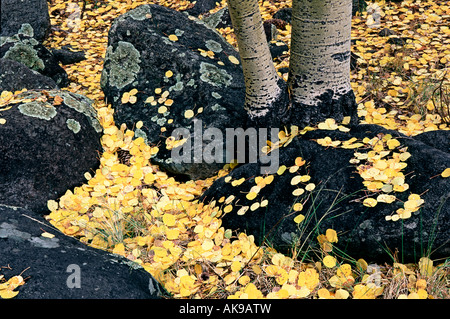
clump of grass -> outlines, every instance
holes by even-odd
[[[447,72],[445,72],[439,84],[433,91],[432,98],[432,102],[436,111],[440,116],[443,122],[450,125],[450,81],[445,81]]]

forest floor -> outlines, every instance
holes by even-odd
[[[103,61],[106,51],[108,30],[115,17],[149,1],[118,0],[114,1],[91,0],[87,2],[81,18],[80,1],[53,0],[50,9],[52,32],[44,44],[54,49],[69,45],[86,53],[87,60],[65,67],[71,82],[68,90],[85,95],[95,102],[99,118],[105,130],[103,140],[104,152],[101,157],[101,167],[95,172],[86,172],[86,184],[68,192],[58,201],[49,201],[49,221],[66,234],[76,237],[87,244],[122,255],[140,264],[162,284],[173,298],[347,298],[390,299],[395,298],[446,299],[450,297],[450,259],[432,261],[425,256],[414,264],[401,264],[392,251],[392,263],[383,265],[369,264],[364,260],[323,251],[316,251],[316,259],[299,261],[291,256],[281,254],[269,247],[256,247],[253,237],[222,228],[220,218],[229,198],[222,198],[216,203],[200,203],[195,199],[219,177],[227,175],[228,167],[216,176],[205,180],[178,182],[147,161],[158,148],[144,145],[140,139],[133,139],[133,129],[114,124],[111,107],[105,104],[100,82]],[[364,11],[353,18],[352,28],[353,52],[358,55],[356,69],[351,72],[352,87],[355,93],[361,122],[377,124],[410,136],[431,130],[450,129],[450,114],[439,94],[439,87],[447,89],[447,100],[450,96],[448,71],[450,64],[450,6],[445,0],[429,1],[410,0],[400,3],[381,2],[368,8],[381,15],[381,24],[373,27],[373,16]],[[261,9],[264,20],[271,19],[273,14],[282,8],[292,6],[289,1],[262,1]],[[134,158],[131,166],[119,165],[115,152],[117,145],[130,151]],[[190,1],[160,0],[150,2],[181,10],[191,6]],[[277,69],[288,67],[289,52],[274,61]],[[278,39],[290,44],[290,24],[283,30],[279,30]],[[231,44],[237,45],[231,28],[218,29]],[[328,229],[321,239],[333,243],[339,235]],[[153,183],[158,190],[138,187],[144,183]],[[386,28],[397,35],[384,36],[379,32]],[[225,6],[226,1],[222,1],[213,12]],[[113,171],[114,178],[105,178]]]

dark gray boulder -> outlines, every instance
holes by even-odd
[[[20,90],[24,88],[29,89],[53,89],[58,88],[54,80],[28,68],[28,67],[23,64],[13,60],[5,59],[0,59],[0,91],[15,91]]]
[[[64,46],[59,49],[52,49],[51,51],[54,57],[64,65],[72,64],[80,62],[86,59],[85,54],[83,51],[79,51],[75,50],[69,45],[65,46]]]
[[[50,27],[50,16],[49,16],[47,0],[2,0],[0,4],[1,10],[0,21],[0,36],[12,36],[18,33],[18,31],[22,28],[23,24],[30,24],[34,31],[33,37],[40,42],[42,42],[46,36]]]
[[[132,299],[159,298],[165,293],[163,289],[155,279],[139,265],[121,256],[92,248],[87,246],[75,239],[64,235],[53,227],[41,216],[32,211],[0,204],[0,256],[1,274],[8,278],[18,275],[22,272],[22,276],[25,280],[25,284],[15,289],[20,293],[14,298],[19,299]],[[44,231],[55,236],[51,238],[41,236]]]
[[[6,105],[1,115],[6,121],[0,128],[0,204],[21,207],[39,212],[46,211],[47,200],[59,198],[69,189],[82,184],[85,180],[84,173],[99,166],[99,153],[102,149],[100,142],[101,130],[92,101],[81,95],[59,90],[48,91],[28,91],[20,94],[16,99],[21,99],[17,103]]]
[[[19,62],[25,65],[29,68],[40,73],[45,76],[52,78],[60,88],[68,85],[69,83],[68,76],[64,69],[59,65],[58,61],[47,48],[32,37],[33,30],[29,24],[25,27],[20,29],[18,34],[8,37],[0,37],[0,58],[12,60]]]
[[[318,130],[309,132],[299,138],[295,138],[288,146],[280,149],[279,165],[293,166],[296,157],[301,157],[307,162],[294,173],[286,172],[280,176],[275,173],[273,182],[262,189],[255,200],[247,200],[246,195],[255,184],[255,177],[261,176],[261,164],[247,164],[239,166],[230,173],[231,181],[226,182],[224,177],[218,180],[203,194],[202,200],[207,201],[235,195],[233,210],[222,218],[224,227],[244,231],[255,236],[256,242],[260,243],[264,240],[278,250],[286,252],[295,247],[317,248],[317,236],[324,233],[330,227],[338,232],[339,241],[335,246],[349,256],[356,259],[364,258],[368,261],[392,261],[391,256],[398,250],[398,261],[417,261],[420,257],[431,253],[431,258],[447,258],[450,253],[450,246],[448,242],[450,226],[450,180],[440,176],[441,171],[450,166],[450,152],[437,149],[420,141],[420,136],[411,138],[375,125],[360,125],[353,128],[349,133]],[[379,203],[374,207],[365,207],[362,202],[368,195],[377,196],[367,192],[361,177],[357,172],[356,165],[349,162],[354,156],[355,150],[320,146],[315,140],[328,136],[333,140],[345,141],[355,137],[361,140],[365,137],[373,138],[379,134],[390,134],[401,142],[402,147],[408,147],[411,157],[406,160],[407,166],[404,170],[405,182],[410,185],[407,191],[393,193],[398,199],[392,203]],[[424,201],[423,206],[408,219],[393,221],[384,218],[402,208],[411,193],[419,194]],[[244,206],[251,206],[254,202],[268,199],[268,205],[251,212],[250,208],[244,215],[238,215],[237,211]],[[296,174],[310,176],[312,180],[295,186],[290,183]],[[312,181],[316,186],[312,192],[305,191],[302,195],[296,196],[291,193],[297,188],[303,188]],[[444,143],[448,144],[449,134],[445,131],[437,131],[433,134]],[[303,210],[298,212],[291,210],[296,201],[303,203]],[[307,218],[300,224],[296,224],[293,219],[300,213]],[[232,181],[245,178],[245,182],[233,188]]]
[[[191,162],[177,163],[172,158],[172,151],[166,148],[166,142],[176,128],[188,130],[192,137],[196,125],[204,130],[211,128],[225,129],[245,126],[246,113],[243,107],[245,92],[244,80],[241,66],[232,62],[238,61],[239,55],[232,46],[227,43],[221,35],[201,21],[182,13],[158,5],[143,5],[117,18],[110,29],[101,83],[106,99],[115,108],[114,118],[118,126],[125,122],[130,129],[139,121],[143,122],[143,128],[136,130],[136,135],[144,137],[149,144],[159,145],[160,152],[151,160],[170,173],[187,175],[191,178],[205,178],[213,175],[226,164],[225,160],[218,162],[208,163],[201,158],[194,158],[195,152],[194,147],[203,148],[203,144],[193,143],[189,150]],[[122,103],[123,94],[137,88],[136,103]],[[187,110],[193,110],[193,116],[184,116]]]

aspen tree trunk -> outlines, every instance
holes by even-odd
[[[350,84],[350,60],[352,0],[293,0],[291,45],[290,58],[290,69],[288,82],[291,98],[291,105],[287,119],[290,123],[302,126],[315,124],[329,118],[333,118],[338,121],[342,121],[343,117],[350,116],[354,125],[357,121],[356,103]]]
[[[286,85],[276,72],[269,49],[264,31],[262,18],[257,0],[228,0],[228,6],[235,34],[237,38],[239,52],[243,69],[246,90],[245,107],[249,116],[250,122],[262,124],[268,122],[273,122],[273,118],[278,118],[279,111],[285,107],[287,103],[287,90]]]

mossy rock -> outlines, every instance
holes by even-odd
[[[18,94],[15,102],[4,106],[1,116],[5,123],[0,126],[0,165],[2,169],[0,173],[0,204],[23,207],[43,213],[47,211],[47,200],[59,198],[69,189],[82,184],[85,180],[83,174],[99,167],[99,153],[102,149],[100,142],[101,132],[101,126],[96,119],[92,101],[83,96],[65,91],[55,90],[31,91]]]
[[[15,0],[1,0],[1,13],[0,20],[1,24],[0,31],[0,36],[12,36],[18,33],[24,24],[28,24],[34,30],[32,35],[37,41],[42,42],[48,33],[50,28],[50,19],[47,0],[23,0],[19,1]]]
[[[64,69],[60,66],[58,61],[47,48],[32,37],[32,33],[26,28],[22,28],[19,33],[13,36],[0,38],[0,58],[12,60],[23,64],[32,70],[38,72],[43,75],[49,77],[55,81],[59,88],[66,87],[69,83],[68,75]]]
[[[117,125],[124,123],[131,129],[141,120],[144,126],[137,133],[146,139],[149,144],[160,145],[160,151],[152,161],[173,174],[183,174],[193,178],[203,178],[212,176],[226,164],[225,160],[220,163],[183,163],[179,165],[172,161],[171,151],[165,148],[166,142],[176,128],[186,128],[193,134],[194,123],[201,121],[204,130],[211,127],[224,129],[228,128],[245,127],[246,114],[243,108],[245,93],[244,79],[241,65],[235,64],[239,59],[239,54],[220,34],[198,19],[165,7],[154,5],[142,5],[117,18],[111,26],[101,83],[106,98],[115,110],[114,117]],[[133,89],[137,89],[136,103],[122,103],[122,96]],[[195,112],[193,117],[184,117],[187,110]]]
[[[348,132],[321,130],[311,131],[293,139],[289,146],[279,148],[279,166],[286,165],[286,170],[281,175],[272,173],[273,181],[262,188],[254,199],[247,196],[258,178],[269,176],[261,173],[262,163],[240,165],[227,176],[219,179],[200,198],[207,203],[212,200],[219,202],[233,194],[235,198],[231,204],[233,209],[222,217],[222,226],[254,235],[258,244],[264,242],[282,252],[289,253],[294,248],[302,248],[302,253],[314,254],[313,249],[320,250],[316,236],[325,233],[329,227],[337,232],[339,241],[333,245],[342,252],[355,259],[363,258],[369,262],[392,262],[391,256],[395,254],[401,262],[417,262],[421,256],[431,253],[431,259],[446,258],[450,255],[450,246],[448,242],[450,226],[450,179],[439,176],[450,164],[450,131],[427,132],[415,137],[407,137],[395,131],[388,130],[376,125],[357,125]],[[346,141],[355,137],[361,141],[366,137],[372,139],[380,134],[389,134],[401,143],[401,148],[406,147],[411,156],[407,159],[403,174],[409,189],[403,192],[390,192],[398,198],[392,203],[379,202],[375,207],[363,206],[363,199],[370,197],[375,198],[384,192],[373,193],[366,189],[355,165],[350,162],[356,152],[369,152],[365,150],[325,147],[318,144],[316,140],[330,137],[332,141]],[[386,216],[392,216],[408,199],[410,194],[418,194],[425,202],[409,219],[386,220]],[[288,171],[299,156],[306,162],[294,172]],[[311,179],[305,178],[302,183],[293,182],[294,176],[307,176]],[[293,220],[301,213],[306,218],[299,225]],[[251,210],[252,205],[267,200],[267,205],[260,204],[257,209]],[[296,211],[294,206],[297,202],[303,204],[303,209]],[[440,142],[439,148],[435,148],[430,138]],[[305,187],[312,182],[316,188]],[[248,207],[245,212],[238,210]],[[303,189],[294,193],[295,189]]]
[[[165,292],[158,282],[146,271],[139,265],[121,256],[87,246],[76,239],[67,236],[56,230],[41,216],[32,211],[21,208],[9,207],[0,204],[0,250],[2,254],[1,262],[10,266],[2,269],[2,273],[7,279],[19,274],[23,271],[23,277],[27,279],[25,284],[17,288],[18,294],[14,299],[152,299],[164,297]],[[45,232],[52,234],[52,238],[41,236]]]

